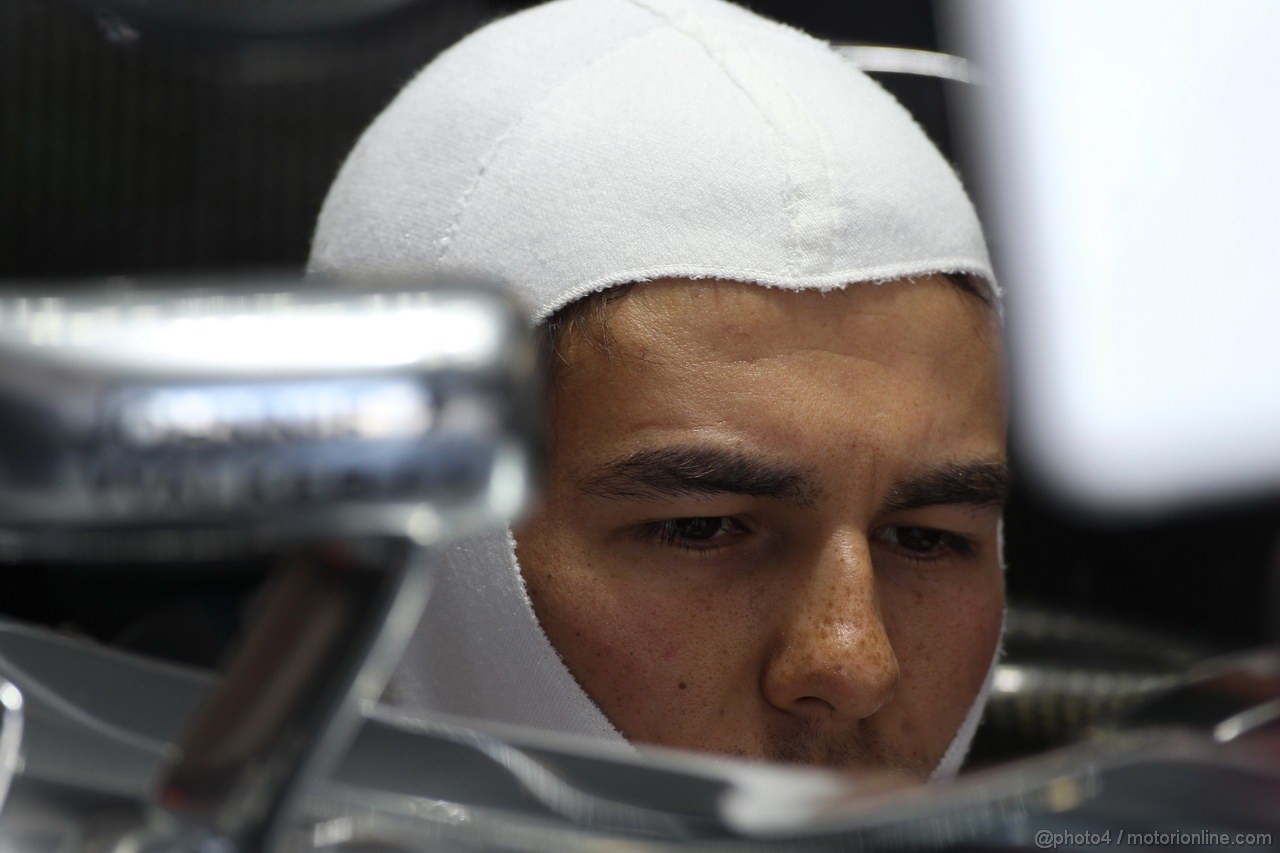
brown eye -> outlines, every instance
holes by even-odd
[[[953,533],[932,528],[915,526],[896,526],[881,529],[874,534],[874,538],[908,553],[913,557],[921,559],[932,559],[953,556],[971,556],[973,552],[973,545],[966,537]]]
[[[896,529],[897,544],[909,550],[916,551],[934,551],[943,545],[947,534],[937,530],[919,527],[902,527]]]
[[[648,524],[640,531],[642,535],[655,538],[663,544],[691,549],[706,549],[718,547],[726,542],[729,538],[746,532],[744,525],[732,517],[714,516],[671,519]]]
[[[669,528],[671,538],[698,541],[705,541],[711,539],[721,532],[727,519],[723,517],[698,517],[696,518],[677,519],[666,522]]]

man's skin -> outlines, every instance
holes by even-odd
[[[550,410],[552,441],[544,499],[515,535],[524,577],[542,626],[585,691],[630,741],[785,761],[895,769],[923,778],[936,765],[981,686],[997,642],[1004,599],[996,531],[1005,492],[1005,399],[998,322],[992,309],[940,276],[832,291],[787,291],[733,282],[668,281],[639,284],[607,308],[608,348],[578,333],[561,342]]]

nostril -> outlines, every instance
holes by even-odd
[[[836,707],[826,700],[817,696],[803,696],[795,700],[795,704],[799,710],[809,713],[827,713],[833,715],[837,713]]]

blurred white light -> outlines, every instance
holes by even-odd
[[[835,50],[863,71],[870,73],[896,73],[932,77],[967,83],[978,82],[978,75],[972,65],[965,58],[949,54],[912,48],[872,45],[836,45]]]
[[[997,694],[1015,694],[1021,692],[1026,686],[1027,679],[1024,670],[1019,667],[1008,665],[999,665],[993,676],[993,691]]]
[[[482,363],[494,357],[503,337],[490,306],[462,301],[439,303],[371,299],[365,305],[287,305],[288,311],[219,311],[218,299],[209,299],[207,306],[194,299],[167,314],[153,306],[96,306],[84,309],[56,300],[25,301],[7,318],[5,334],[21,334],[34,345],[68,347],[100,353],[104,364],[139,366],[153,369],[279,371],[362,370],[448,362],[464,365]]]
[[[1021,386],[1016,390],[1037,459],[1066,489],[1087,500],[1119,507],[1170,504],[1210,495],[1280,485],[1280,333],[1280,278],[1275,264],[1280,188],[1280,107],[1273,90],[1280,75],[1280,4],[1265,0],[1169,3],[1164,0],[980,0],[971,4],[963,22],[971,43],[965,49],[982,65],[987,81],[987,123],[978,137],[992,185]]]
[[[126,401],[120,423],[128,439],[143,446],[197,442],[220,442],[233,438],[250,441],[275,440],[286,435],[301,439],[343,439],[374,440],[421,437],[433,425],[432,399],[429,390],[412,382],[396,380],[300,381],[164,388],[144,393]]]

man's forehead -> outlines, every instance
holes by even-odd
[[[840,347],[845,343],[856,344],[898,326],[919,335],[955,340],[957,350],[972,348],[999,355],[998,315],[974,290],[956,283],[965,279],[936,275],[882,283],[858,283],[832,290],[774,288],[738,281],[665,279],[628,286],[621,295],[588,297],[600,301],[594,310],[587,304],[577,313],[581,333],[561,342],[560,352],[568,362],[583,348],[607,354],[614,359],[649,361],[659,357],[751,359],[751,352],[800,347]],[[891,349],[897,336],[891,334],[882,346]]]
[[[608,335],[590,344],[579,337],[568,361],[577,368],[558,372],[554,380],[553,430],[577,481],[600,479],[610,488],[623,488],[624,473],[652,483],[674,481],[650,462],[684,460],[683,472],[696,468],[696,454],[661,455],[671,448],[751,449],[754,461],[738,459],[738,475],[757,463],[784,463],[805,482],[795,481],[797,494],[810,494],[829,477],[813,477],[811,472],[833,466],[869,477],[868,460],[874,459],[885,489],[920,466],[942,469],[954,461],[1003,464],[1005,425],[1002,369],[986,306],[940,278],[860,287],[831,292],[770,290],[756,285],[714,281],[665,281],[636,286],[607,310]],[[718,465],[721,479],[734,466]]]

